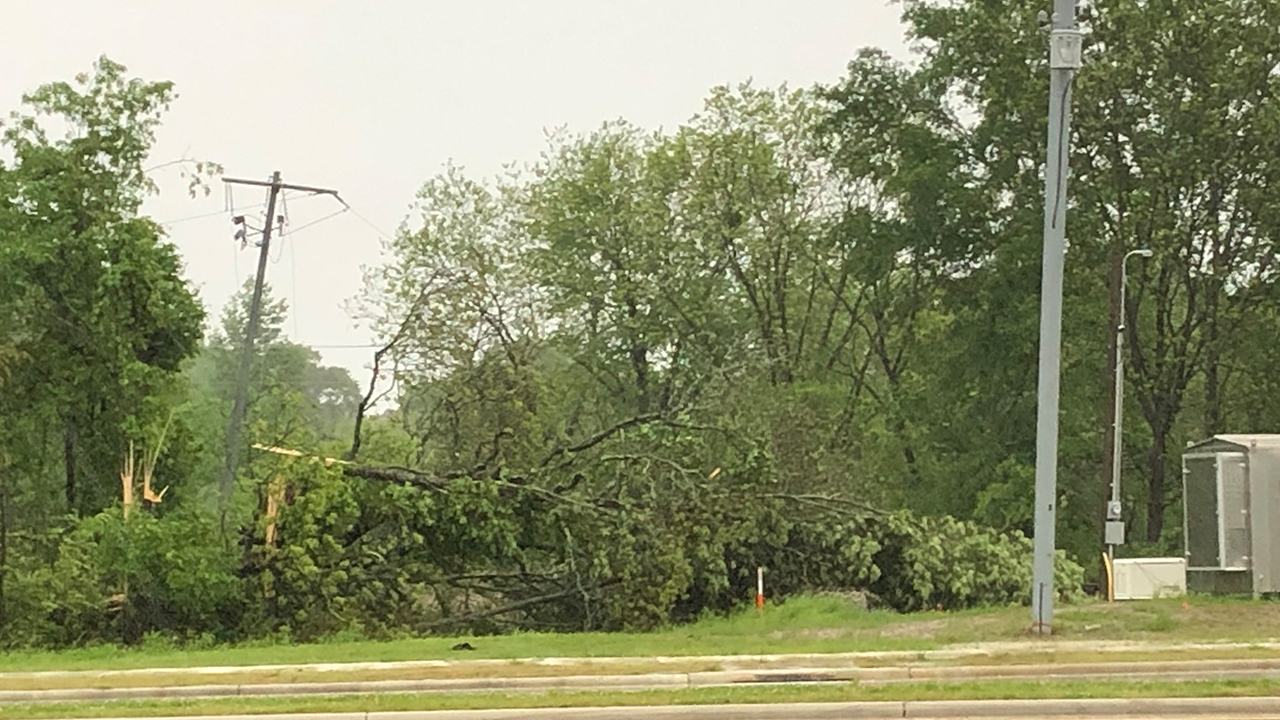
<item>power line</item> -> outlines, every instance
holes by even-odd
[[[232,207],[229,203],[228,206],[222,210],[188,216],[162,221],[158,221],[158,224],[168,226],[224,215],[230,215],[236,212],[242,211],[261,206],[257,204]],[[303,193],[299,195],[302,199],[313,197],[317,197],[318,193]]]
[[[305,342],[298,340],[289,340],[293,345],[302,346],[313,349],[375,349],[383,347],[383,344],[375,343],[327,344],[316,344]]]
[[[394,234],[385,232],[379,227],[361,214],[353,207],[351,205],[344,202],[346,209],[350,210],[352,214],[378,233],[384,239],[394,239]]]
[[[168,226],[196,220],[208,218],[231,213],[247,209],[253,206],[244,206],[225,209],[213,212],[195,215],[164,221],[157,222],[158,224]]]
[[[289,229],[287,233],[289,235],[293,235],[305,229],[325,221],[342,214],[348,211],[349,207],[334,212],[320,218],[304,224],[296,228]]]
[[[296,243],[291,241],[289,244],[291,259],[290,265],[291,273],[291,286],[292,303],[291,312],[294,328],[294,337],[296,338],[300,335],[299,324],[299,315],[300,309],[297,297],[297,270]]]

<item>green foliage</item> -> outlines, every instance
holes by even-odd
[[[51,645],[62,646],[98,643],[135,643],[148,633],[163,632],[189,637],[208,632],[228,639],[240,612],[241,592],[237,575],[238,557],[220,544],[208,541],[217,534],[216,521],[198,514],[177,513],[158,518],[142,511],[125,520],[119,506],[79,521],[73,520],[47,537],[29,553],[14,553],[24,560],[9,568],[5,591],[5,610],[10,622],[2,639],[9,646]],[[43,562],[36,560],[42,554],[51,558]]]
[[[269,285],[264,287],[260,335],[255,344],[259,352],[249,375],[246,444],[315,449],[329,455],[339,454],[350,442],[354,413],[360,399],[359,387],[346,369],[323,365],[317,351],[286,340],[283,329],[288,310],[286,303],[274,298]],[[252,294],[251,280],[225,305],[220,325],[185,367],[185,393],[178,396],[174,413],[185,454],[163,456],[170,462],[181,462],[184,471],[174,489],[191,498],[203,497],[215,486],[225,460],[227,426],[241,359],[240,349]],[[259,465],[266,460],[260,452],[246,450],[243,480],[250,487],[263,475]],[[241,514],[242,521],[249,522],[248,515]]]
[[[1125,493],[1131,535],[1156,552],[1178,552],[1178,508],[1177,454],[1185,442],[1218,432],[1263,426],[1237,403],[1267,387],[1266,373],[1229,371],[1235,354],[1251,355],[1250,328],[1274,327],[1276,216],[1273,197],[1280,173],[1274,128],[1280,120],[1279,81],[1272,49],[1280,39],[1274,2],[1202,0],[1137,5],[1121,0],[1087,2],[1085,63],[1075,83],[1069,263],[1064,316],[1063,457],[1062,539],[1081,552],[1098,545],[1108,442],[1102,430],[1110,421],[1108,348],[1116,325],[1126,325],[1128,398],[1145,423],[1129,422]],[[922,51],[917,71],[902,76],[929,90],[939,107],[967,120],[957,140],[964,159],[960,177],[982,202],[944,204],[965,211],[944,226],[978,228],[978,262],[953,298],[958,314],[947,387],[972,394],[973,400],[946,401],[972,420],[961,425],[972,439],[959,453],[990,468],[1011,455],[1028,461],[1027,423],[1009,428],[1000,418],[1023,418],[1033,394],[1035,311],[1043,185],[1039,172],[1045,134],[1045,43],[1034,19],[1035,9],[1016,2],[942,2],[914,0],[903,4],[904,19]],[[841,106],[863,110],[875,84],[855,65],[836,97]],[[1120,258],[1138,246],[1155,251],[1150,261],[1131,263],[1127,308],[1118,308]],[[976,447],[995,449],[994,460]]]
[[[499,484],[467,479],[431,495],[412,488],[374,487],[313,466],[284,470],[297,497],[280,518],[280,543],[262,558],[261,590],[250,588],[268,612],[250,632],[287,632],[293,639],[315,639],[349,630],[380,637],[412,630],[494,631],[513,624],[581,629],[644,629],[693,618],[709,609],[728,611],[748,597],[757,563],[769,568],[771,594],[782,596],[826,589],[863,589],[899,611],[1017,603],[1028,601],[1031,543],[1019,535],[1010,536],[949,518],[861,515],[785,506],[757,497],[763,516],[742,516],[740,503],[749,489],[710,501],[702,488],[671,486],[625,500],[607,513],[578,504],[558,504],[547,513],[545,495],[524,491],[504,492]],[[1076,598],[1082,578],[1081,568],[1062,557],[1058,578],[1063,599]],[[786,529],[758,534],[772,520]],[[554,595],[556,603],[535,602]]]
[[[275,299],[268,284],[263,287],[259,335],[255,343],[259,353],[251,367],[248,417],[251,425],[258,420],[267,424],[252,440],[256,442],[292,445],[349,439],[352,420],[361,392],[349,372],[342,368],[322,365],[319,353],[310,348],[287,340],[282,329],[289,310],[285,301]],[[221,324],[190,371],[197,388],[229,406],[233,396],[253,286],[250,278],[224,308]]]
[[[122,67],[104,58],[73,84],[54,82],[24,97],[26,112],[15,113],[4,129],[3,142],[12,153],[13,163],[0,169],[0,264],[6,268],[0,283],[0,316],[7,348],[5,392],[0,397],[0,414],[7,418],[26,416],[56,429],[57,441],[48,433],[7,433],[0,448],[14,463],[43,472],[60,463],[66,511],[90,516],[112,502],[118,459],[129,441],[150,442],[168,418],[168,395],[175,390],[180,363],[196,350],[204,312],[181,272],[176,249],[161,237],[160,227],[137,211],[152,187],[143,169],[161,114],[172,99],[171,85],[127,78]],[[65,136],[54,137],[49,126],[66,128]]]
[[[939,608],[949,610],[1029,601],[1032,542],[1018,533],[1006,534],[946,516],[918,518],[900,511],[891,515],[872,515],[815,522],[794,521],[783,542],[773,545],[757,544],[730,562],[739,569],[736,585],[747,584],[754,565],[753,560],[767,567],[772,591],[783,595],[823,590],[855,589],[867,591],[879,602],[901,612]],[[1056,586],[1063,600],[1079,599],[1083,569],[1060,553],[1057,568]]]

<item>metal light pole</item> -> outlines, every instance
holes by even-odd
[[[1050,86],[1047,159],[1045,167],[1045,203],[1041,301],[1035,492],[1032,610],[1033,632],[1051,634],[1054,600],[1055,540],[1062,299],[1066,245],[1065,228],[1070,127],[1071,89],[1074,73],[1082,66],[1082,38],[1076,22],[1076,0],[1054,0],[1054,12],[1050,19]]]
[[[1107,508],[1107,517],[1106,538],[1108,562],[1114,561],[1114,546],[1125,543],[1121,516],[1120,489],[1121,475],[1122,431],[1123,409],[1123,349],[1126,315],[1126,299],[1127,263],[1130,257],[1139,256],[1146,258],[1152,257],[1153,251],[1144,248],[1130,251],[1123,256],[1120,280],[1119,317],[1116,329],[1115,347],[1112,470],[1110,501]]]

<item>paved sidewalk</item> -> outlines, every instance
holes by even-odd
[[[726,670],[768,666],[779,669],[809,667],[851,667],[888,664],[917,665],[1013,654],[1044,653],[1048,654],[1258,650],[1274,651],[1280,659],[1280,642],[1238,643],[1150,643],[1127,641],[1091,641],[1030,640],[1021,642],[997,642],[955,646],[938,650],[792,654],[756,654],[697,656],[563,657],[500,659],[443,659],[377,662],[321,663],[187,667],[176,666],[111,670],[68,670],[17,672],[0,672],[0,680],[74,679],[81,678],[86,680],[157,675],[236,675],[259,672],[369,672],[407,670],[419,668],[455,668],[498,669],[520,665],[551,667],[630,665],[719,664]]]
[[[577,675],[538,677],[491,677],[308,683],[276,683],[97,688],[93,687],[0,691],[0,702],[98,701],[143,699],[298,696],[409,693],[509,692],[563,690],[590,691],[632,691],[775,684],[857,683],[861,685],[1018,680],[1037,682],[1060,681],[1133,681],[1247,680],[1268,679],[1280,680],[1280,659],[1264,660],[1228,660],[937,667],[805,668],[778,670],[746,670],[618,675]]]

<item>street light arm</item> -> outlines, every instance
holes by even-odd
[[[1120,288],[1119,321],[1117,329],[1117,333],[1122,333],[1126,326],[1127,314],[1126,296],[1127,274],[1127,263],[1130,257],[1137,256],[1148,258],[1153,257],[1153,251],[1146,248],[1142,248],[1129,251],[1122,257],[1122,267]]]

